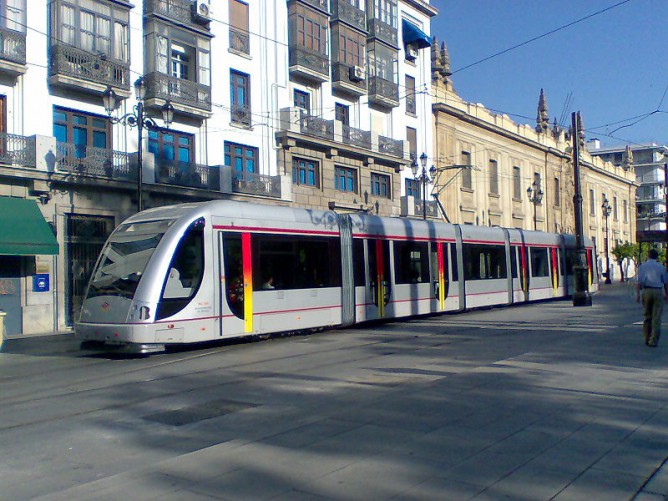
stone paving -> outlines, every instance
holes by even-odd
[[[412,500],[668,499],[668,333],[656,349],[644,346],[640,330],[641,311],[628,284],[612,284],[593,297],[593,306],[574,308],[569,300],[416,319],[247,344],[207,347],[134,360],[119,360],[78,353],[70,336],[7,340],[0,355],[0,378],[5,390],[0,398],[0,441],[6,453],[0,465],[0,498],[4,500],[143,499]]]

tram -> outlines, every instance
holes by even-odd
[[[196,343],[230,338],[351,325],[369,321],[457,311],[566,297],[574,291],[572,269],[577,257],[574,236],[496,227],[482,227],[361,214],[349,214],[221,200],[148,209],[129,218],[115,229],[104,246],[89,283],[75,331],[83,346],[143,353],[164,351],[168,345]],[[585,242],[591,292],[599,290],[592,241]]]

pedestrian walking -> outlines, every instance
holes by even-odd
[[[651,347],[657,347],[660,335],[661,319],[664,303],[668,298],[668,273],[663,265],[657,261],[658,257],[658,253],[656,249],[650,249],[648,253],[648,260],[641,265],[638,270],[638,281],[636,287],[636,298],[639,303],[642,298],[643,312],[643,333],[645,344]]]

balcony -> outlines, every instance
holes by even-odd
[[[124,152],[102,148],[58,142],[57,147],[56,165],[58,171],[71,173],[77,175],[126,181],[135,180],[137,176],[136,165],[131,165],[130,155]]]
[[[199,18],[193,15],[193,0],[145,0],[144,7],[144,16],[157,16],[172,21],[176,21],[184,24],[191,28],[204,29],[208,30],[208,26],[209,22],[203,18]]]
[[[329,13],[328,10],[327,0],[288,0],[288,6],[294,3],[300,3],[308,5],[324,13]]]
[[[332,87],[338,91],[357,96],[366,94],[367,90],[366,75],[362,78],[356,77],[352,80],[351,75],[351,69],[354,68],[346,64],[340,63],[332,63]],[[362,72],[364,72],[365,68],[362,68]]]
[[[378,19],[372,18],[367,21],[369,38],[374,38],[383,42],[395,48],[398,48],[398,30]]]
[[[237,193],[261,196],[265,196],[275,198],[281,198],[281,176],[272,176],[246,172],[240,172],[234,171],[232,174],[232,192]]]
[[[26,73],[27,69],[26,64],[26,34],[5,28],[0,27],[0,72],[14,77]]]
[[[331,5],[332,13],[331,20],[344,22],[362,31],[366,32],[366,16],[365,12],[352,5],[346,0],[331,0]]]
[[[100,94],[110,85],[121,97],[130,97],[130,69],[129,64],[115,62],[104,59],[96,54],[63,44],[52,43],[50,50],[49,82],[53,85],[72,88],[89,93]]]
[[[0,133],[0,166],[14,166],[35,168],[36,164],[35,143],[34,137],[29,138],[24,136],[4,133]]]
[[[193,81],[172,77],[162,73],[154,72],[146,75],[146,107],[159,107],[163,105],[165,101],[170,100],[176,111],[180,113],[193,116],[199,118],[208,118],[211,114],[211,88]]]
[[[216,166],[210,166],[192,163],[168,161],[156,159],[155,172],[155,183],[185,187],[212,190],[212,191],[220,191],[220,169]]]
[[[289,66],[290,73],[315,83],[321,83],[329,80],[329,60],[328,55],[308,50],[297,44],[291,43],[289,49]]]
[[[239,30],[231,26],[230,25],[229,32],[229,47],[231,51],[241,54],[250,55],[250,40],[249,33],[245,31]]]
[[[294,146],[321,150],[330,155],[342,155],[360,158],[366,163],[379,163],[393,167],[398,171],[411,162],[408,156],[408,142],[381,136],[376,133],[348,126],[339,121],[331,120],[326,120],[320,117],[305,115],[301,108],[283,108],[280,113],[280,121],[279,130],[276,134],[277,141],[286,148],[290,148]]]
[[[250,107],[243,105],[236,105],[232,104],[230,109],[231,115],[231,122],[234,124],[240,125],[244,127],[250,127],[252,123],[252,119]]]
[[[385,79],[375,76],[369,78],[369,103],[385,108],[393,108],[399,106],[399,88],[398,84]]]

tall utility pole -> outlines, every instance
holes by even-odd
[[[579,160],[580,140],[584,138],[584,132],[582,128],[580,113],[572,112],[572,128],[574,181],[575,191],[574,197],[575,229],[577,259],[573,269],[575,289],[573,295],[573,306],[591,306],[592,302],[591,295],[588,289],[588,269],[586,255],[586,250],[584,246],[582,203],[583,199],[581,190]]]

